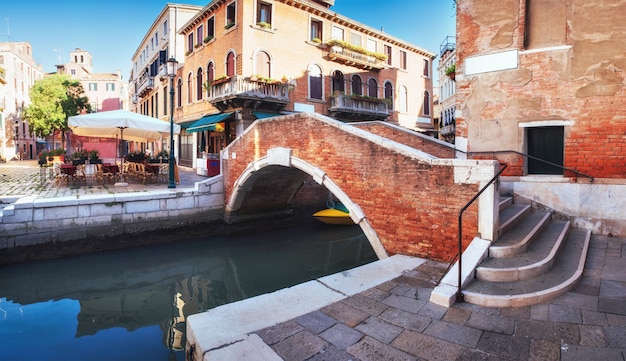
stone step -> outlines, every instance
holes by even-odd
[[[508,282],[532,278],[549,271],[553,265],[559,250],[570,228],[570,221],[553,221],[545,226],[541,226],[542,230],[535,235],[533,241],[525,248],[525,252],[519,254],[512,258],[501,258],[489,257],[484,260],[476,270],[476,278],[487,281],[496,282]]]
[[[531,243],[534,237],[538,235],[549,222],[551,217],[551,213],[546,211],[538,211],[534,212],[530,212],[518,222],[514,228],[509,228],[507,232],[499,237],[499,239],[490,247],[489,256],[495,258],[502,258],[513,257],[526,251],[526,250]]]
[[[500,196],[499,203],[499,209],[500,211],[512,205],[513,203],[513,197],[507,196]]]
[[[525,205],[513,204],[500,211],[500,217],[499,236],[503,235],[507,230],[513,227],[529,213],[531,209],[530,205]]]
[[[519,307],[541,303],[565,293],[574,287],[582,276],[591,234],[589,230],[572,229],[565,238],[553,266],[548,272],[532,278],[510,282],[492,282],[476,279],[463,290],[463,295],[466,302],[488,307]]]

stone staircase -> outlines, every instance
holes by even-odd
[[[487,307],[520,307],[544,302],[565,293],[574,287],[582,276],[591,234],[588,230],[572,228],[569,221],[561,219],[550,211],[533,209],[528,205],[513,203],[512,197],[501,197],[499,209],[500,226],[497,240],[493,242],[476,237],[463,252],[462,289],[463,301]],[[458,300],[458,261],[449,271],[431,293],[430,301],[448,308]]]
[[[582,275],[591,235],[591,231],[572,228],[569,221],[557,219],[550,211],[531,209],[531,205],[513,204],[512,197],[502,197],[500,203],[500,221],[499,238],[489,246],[487,255],[475,269],[475,277],[463,289],[464,302],[491,307],[518,307],[540,303],[560,295],[575,287]]]

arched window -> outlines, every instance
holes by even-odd
[[[378,98],[378,85],[376,79],[372,78],[370,78],[368,82],[368,96],[371,97]]]
[[[310,64],[308,68],[309,90],[309,97],[312,99],[319,99],[319,100],[323,99],[323,89],[322,72],[320,67],[314,64]]]
[[[177,98],[177,107],[181,107],[182,105],[182,78],[179,78],[177,84],[176,94]]]
[[[235,55],[232,51],[227,54],[226,63],[226,74],[229,78],[235,75]]]
[[[423,114],[426,115],[430,115],[430,96],[427,90],[424,92],[423,103]]]
[[[362,81],[359,75],[354,74],[356,75],[353,75],[351,79],[352,81],[352,86],[351,91],[352,89],[352,94],[362,95]]]
[[[406,86],[401,86],[399,89],[399,111],[401,112],[408,113],[408,97],[407,99],[408,94]]]
[[[270,57],[268,53],[264,51],[259,51],[256,55],[255,60],[255,64],[256,74],[263,77],[271,78],[271,64]]]
[[[197,73],[196,84],[197,100],[202,100],[203,96],[203,71],[201,67],[199,67]]]
[[[214,65],[212,61],[207,64],[206,78],[208,79],[206,81],[209,86],[209,87],[207,91],[207,96],[211,96],[210,90],[210,86],[212,83],[214,79]]]
[[[187,83],[187,104],[192,103],[192,74],[190,73],[188,74]]]
[[[393,98],[393,87],[391,83],[390,82],[386,82],[384,88],[386,89],[384,90],[385,94],[384,95],[385,99],[389,100],[389,104],[390,109],[393,109],[393,103],[394,105]]]
[[[344,93],[345,91],[345,84],[344,75],[341,71],[337,70],[333,72],[332,81],[332,89],[330,90],[334,93],[337,92]]]

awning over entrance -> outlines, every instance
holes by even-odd
[[[282,115],[278,113],[266,112],[256,111],[252,113],[258,118],[256,119],[262,119],[277,116]]]
[[[199,132],[200,131],[211,130],[211,128],[215,128],[215,124],[220,122],[232,116],[233,112],[223,113],[206,116],[199,119],[195,122],[190,125],[186,128],[187,133]]]

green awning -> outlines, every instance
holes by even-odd
[[[256,119],[261,119],[278,116],[282,114],[277,113],[265,112],[256,111],[252,113],[258,118]]]
[[[199,132],[200,131],[210,130],[215,124],[220,122],[232,116],[233,112],[228,113],[223,113],[206,116],[199,119],[195,122],[190,125],[186,129],[187,133]]]

